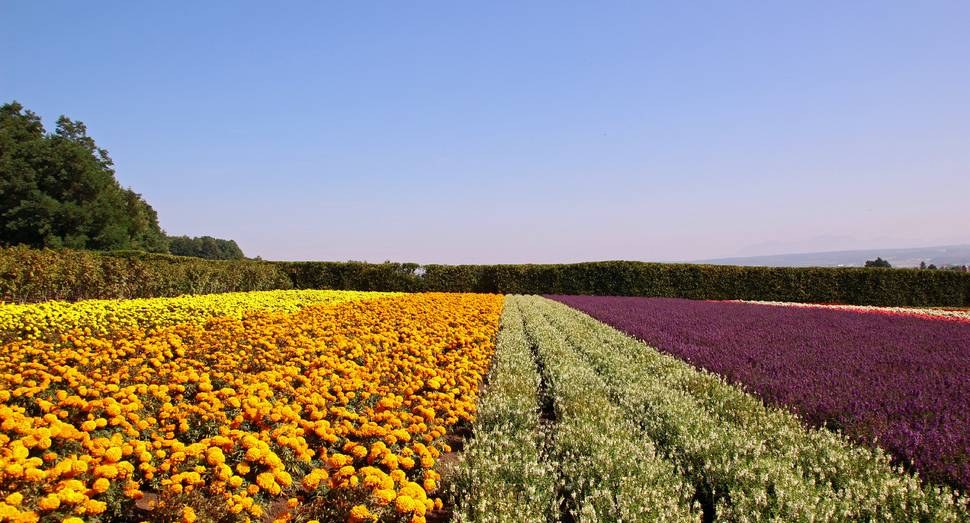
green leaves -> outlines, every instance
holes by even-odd
[[[38,116],[15,102],[0,107],[0,245],[101,250],[120,250],[131,249],[167,253],[166,239],[158,224],[156,213],[140,196],[129,189],[123,189],[114,177],[113,164],[106,150],[97,147],[83,123],[60,116],[55,133],[46,133]]]

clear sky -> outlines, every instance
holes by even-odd
[[[50,132],[61,114],[84,122],[99,146],[109,150],[120,183],[144,195],[169,234],[235,239],[246,254],[267,259],[439,263],[564,263],[605,260],[673,261],[725,257],[762,242],[803,242],[819,235],[845,235],[867,242],[882,237],[916,244],[970,237],[970,2],[741,1],[599,2],[542,1],[176,2],[1,0],[0,13],[0,104],[15,100],[40,116]]]

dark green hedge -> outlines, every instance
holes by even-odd
[[[860,268],[787,268],[751,267],[609,261],[561,265],[470,265],[454,266],[387,263],[381,264],[322,262],[283,263],[294,279],[295,288],[310,288],[357,290],[479,292],[510,294],[556,294],[677,297],[692,299],[724,300],[735,299],[892,306],[970,306],[970,274],[948,271]]]
[[[312,262],[215,261],[138,252],[108,252],[13,248],[0,248],[0,299],[10,302],[35,302],[53,299],[133,298],[292,288],[379,291],[422,292],[429,291],[516,294],[558,294],[673,297],[716,300],[740,299],[892,306],[970,306],[970,274],[951,271],[868,268],[775,268],[607,261],[562,265],[424,265],[402,263]]]
[[[51,300],[66,300],[168,297],[186,294],[199,294],[292,288],[292,282],[277,263],[245,260],[219,261],[146,253],[139,251],[107,252],[60,250],[36,250],[20,246],[0,249],[0,300],[17,303],[30,303]]]

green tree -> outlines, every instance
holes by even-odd
[[[877,259],[873,261],[866,261],[865,267],[871,267],[892,268],[891,264],[887,261],[880,258],[882,257],[877,257]]]
[[[234,240],[227,240],[219,239],[208,236],[190,238],[187,236],[169,237],[169,249],[171,254],[179,256],[186,256],[217,260],[227,260],[244,259],[244,254]]]
[[[140,195],[130,189],[123,189],[115,178],[107,150],[97,147],[83,123],[60,116],[55,133],[46,133],[39,117],[15,101],[0,107],[0,245],[24,245],[36,248],[60,248],[103,250],[125,250],[134,249],[152,252],[167,252],[167,237],[158,225],[157,214]]]

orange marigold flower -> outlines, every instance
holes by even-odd
[[[55,510],[60,506],[61,502],[57,495],[52,493],[41,499],[39,505],[42,510]]]
[[[108,490],[110,486],[110,481],[103,477],[96,480],[92,486],[92,490],[93,490],[97,493],[102,493]]]

